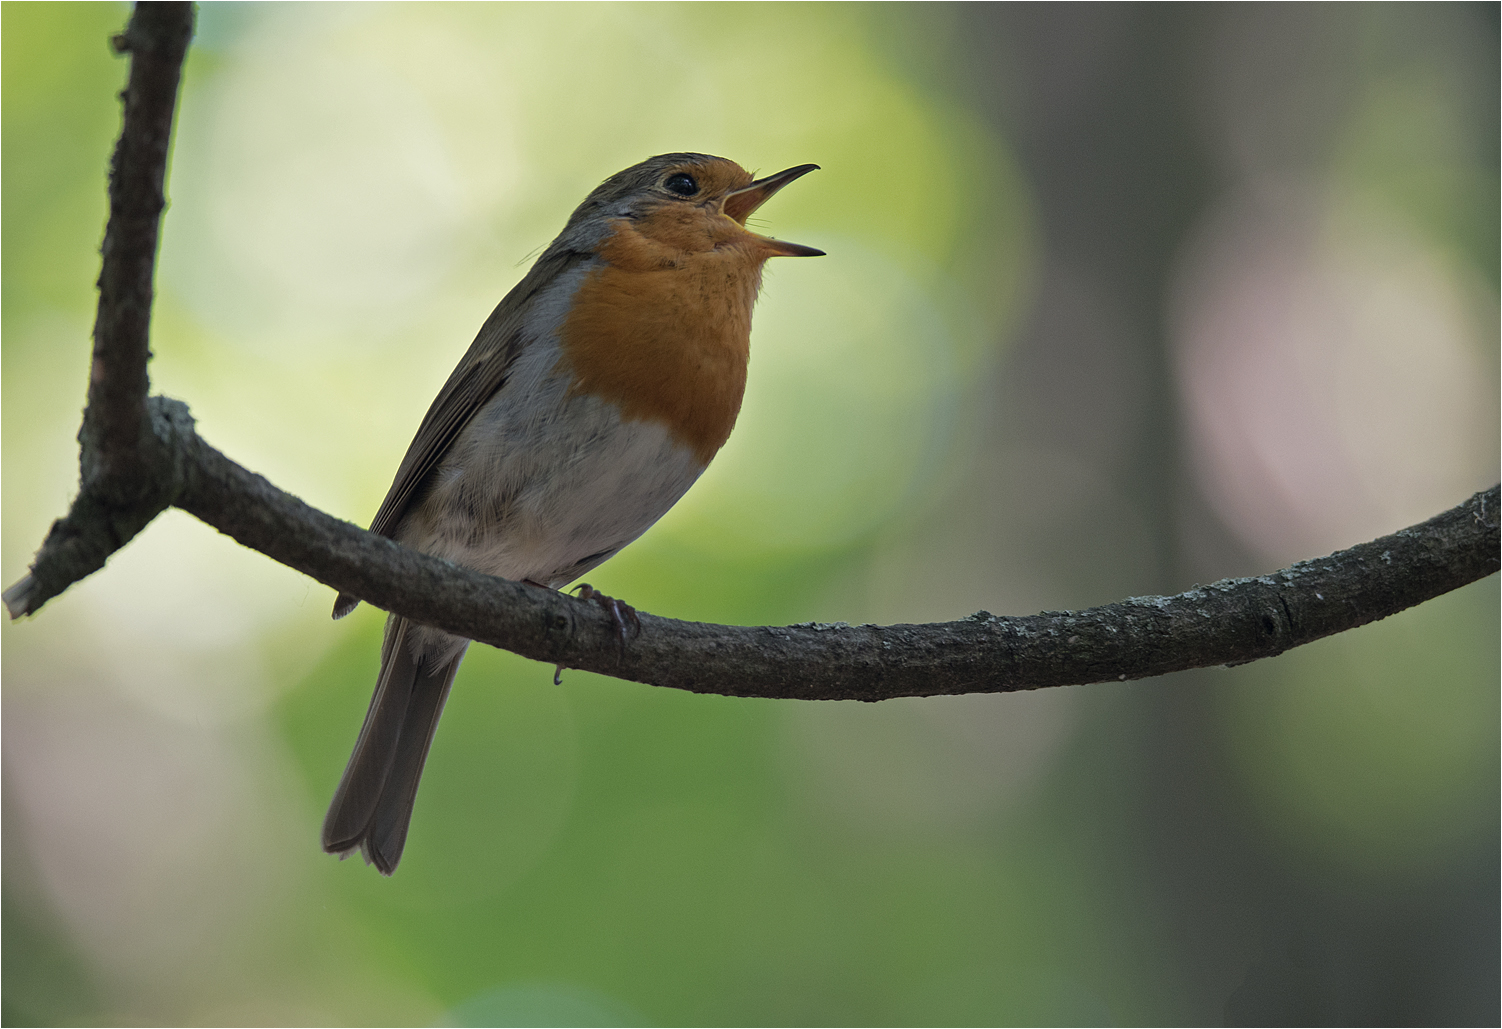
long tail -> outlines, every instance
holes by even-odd
[[[328,811],[322,830],[323,850],[343,856],[359,847],[367,863],[374,864],[382,874],[391,875],[401,858],[421,774],[446,697],[465,651],[432,668],[414,658],[408,642],[409,621],[392,616],[387,621],[380,672],[372,700],[353,752]]]

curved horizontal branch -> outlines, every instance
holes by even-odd
[[[319,511],[230,460],[198,437],[184,403],[146,395],[147,330],[172,107],[192,21],[190,4],[141,2],[116,46],[133,54],[125,120],[111,175],[111,216],[106,234],[88,407],[81,432],[81,490],[67,517],[55,522],[28,575],[2,594],[12,618],[34,613],[49,599],[93,572],[167,506],[177,505],[239,541],[326,584],[404,617],[550,663],[691,691],[755,697],[879,700],[893,697],[1005,691],[1146,677],[1189,668],[1248,662],[1381,618],[1498,571],[1497,487],[1412,529],[1263,577],[1224,581],[1171,597],[1135,598],[1085,611],[1002,618],[982,612],[961,621],[928,625],[731,627],[641,616],[641,633],[621,652],[613,622],[596,605],[484,575],[416,552]]]
[[[721,626],[641,615],[641,631],[621,654],[613,623],[598,607],[561,594],[494,578],[412,550],[319,511],[230,460],[198,437],[183,404],[157,397],[150,402],[159,445],[173,454],[174,480],[165,486],[177,505],[254,550],[388,611],[544,662],[690,691],[765,698],[882,700],[893,697],[1007,691],[1140,678],[1184,669],[1249,662],[1385,617],[1499,570],[1498,487],[1415,527],[1269,575],[1223,581],[1170,597],[1133,598],[1089,610],[1009,617],[982,612],[960,621],[924,625],[864,626],[809,624],[778,627]],[[44,565],[45,548],[31,577],[58,581]]]
[[[1499,570],[1498,487],[1413,528],[1263,577],[1226,580],[1171,597],[1134,598],[1089,610],[1009,617],[980,612],[960,621],[923,625],[857,626],[810,623],[783,627],[724,626],[641,615],[641,631],[621,655],[613,621],[596,606],[562,595],[491,577],[410,550],[311,508],[194,438],[190,483],[179,505],[234,538],[330,585],[389,611],[545,662],[693,692],[764,698],[883,700],[891,697],[996,692],[1139,678],[1192,668],[1250,662],[1387,616]]]

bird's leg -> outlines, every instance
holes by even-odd
[[[627,622],[631,627],[634,635],[639,635],[642,629],[636,609],[622,601],[599,592],[587,583],[582,583],[572,589],[578,592],[579,599],[596,603],[609,613],[615,624],[622,660],[625,655]]]

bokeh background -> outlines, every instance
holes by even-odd
[[[307,5],[208,3],[201,8],[178,118],[154,324],[154,388],[189,401],[205,438],[315,506],[367,522],[426,406],[490,309],[598,180],[651,154],[684,148],[723,154],[764,172],[811,160],[824,166],[762,209],[764,230],[829,251],[820,261],[773,262],[756,319],[750,387],[736,436],[688,498],[592,582],[654,614],[740,623],[912,621],[1073,608],[1271,569],[1419,521],[1498,480],[1498,6]],[[318,826],[365,709],[377,663],[379,612],[329,622],[331,591],[173,511],[34,619],[3,628],[5,1024],[1496,1024],[1498,1020],[1498,583],[1495,577],[1378,624],[1254,665],[1128,684],[860,706],[691,696],[538,665],[483,647],[470,652],[435,743],[403,865],[394,880],[318,852]],[[126,64],[106,44],[129,14],[121,4],[5,4],[3,8],[3,579],[13,582],[73,491],[108,159]]]

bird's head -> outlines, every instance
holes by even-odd
[[[782,187],[818,167],[813,164],[799,165],[758,180],[731,160],[702,154],[680,153],[656,156],[612,176],[594,190],[575,211],[561,238],[597,250],[623,226],[660,253],[689,255],[708,251],[734,250],[757,264],[773,256],[823,256],[821,250],[760,235],[745,228],[746,219]]]

